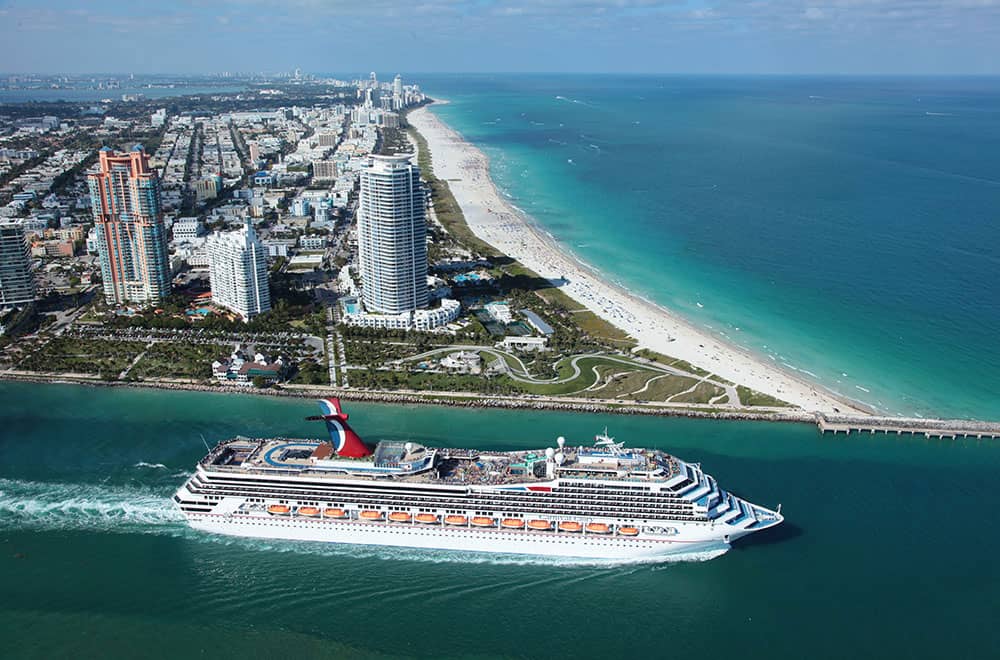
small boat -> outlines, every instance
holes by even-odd
[[[539,519],[533,519],[527,522],[528,529],[537,530],[552,530],[552,524],[550,521]]]
[[[491,527],[495,526],[496,522],[494,518],[482,516],[478,516],[472,518],[471,522],[473,526],[484,527]]]
[[[267,513],[274,515],[289,515],[291,511],[290,506],[282,504],[272,504],[267,507]]]
[[[620,535],[627,536],[637,536],[639,532],[638,528],[629,526],[625,526],[623,527],[619,527],[618,531]]]
[[[412,517],[409,513],[396,511],[398,512],[391,512],[388,517],[390,521],[395,522],[409,522]]]
[[[311,517],[318,517],[320,514],[320,508],[313,506],[300,506],[297,510],[297,514],[302,516]]]
[[[463,526],[468,524],[468,519],[466,516],[456,515],[449,515],[445,517],[445,524],[452,525],[459,525]]]
[[[585,528],[588,533],[604,534],[608,534],[610,532],[610,528],[608,524],[602,523],[592,522],[587,524]]]
[[[519,529],[524,528],[525,524],[524,520],[517,518],[506,518],[501,521],[501,526],[505,528],[514,529]]]
[[[344,509],[336,508],[325,508],[322,514],[324,518],[337,518],[342,519],[348,517],[348,513]]]
[[[580,522],[572,521],[563,521],[559,523],[559,530],[569,532],[580,532],[583,527]]]
[[[373,510],[364,510],[359,513],[359,518],[372,521],[377,520],[381,520],[383,516],[382,512]]]

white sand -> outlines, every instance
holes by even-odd
[[[427,140],[436,177],[447,181],[472,231],[499,251],[514,258],[543,277],[558,282],[564,278],[561,290],[598,315],[634,337],[641,346],[688,362],[731,381],[774,396],[809,411],[861,411],[846,400],[789,373],[692,325],[664,308],[642,299],[615,285],[605,282],[599,274],[567,254],[548,236],[534,227],[526,217],[503,198],[490,178],[488,158],[424,107],[408,114],[408,120]]]

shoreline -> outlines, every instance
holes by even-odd
[[[562,401],[550,399],[528,399],[517,396],[485,395],[474,393],[454,393],[344,389],[325,386],[304,386],[258,389],[250,387],[224,387],[204,384],[157,381],[107,381],[98,379],[64,376],[50,376],[1,372],[0,382],[14,382],[50,385],[64,385],[147,390],[199,392],[221,394],[243,394],[251,396],[312,399],[332,396],[347,401],[404,405],[429,405],[462,408],[483,408],[532,411],[577,412],[596,414],[635,415],[728,420],[802,423],[817,424],[817,415],[796,409],[763,409],[757,412],[751,408],[708,411],[695,407],[618,404],[601,400],[582,401]]]
[[[586,308],[634,338],[640,346],[689,363],[733,382],[778,398],[807,412],[874,414],[867,406],[788,372],[743,349],[697,327],[676,313],[605,279],[604,275],[560,244],[532,218],[515,206],[500,193],[490,175],[488,157],[430,111],[428,105],[409,112],[407,120],[426,142],[433,159],[435,176],[447,183],[473,234],[500,252],[513,258],[539,275],[559,285],[559,289]]]

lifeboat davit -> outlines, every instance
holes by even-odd
[[[290,506],[282,504],[272,504],[267,507],[267,513],[275,515],[289,515],[291,510]]]
[[[463,526],[468,524],[468,519],[466,516],[456,515],[449,515],[445,517],[445,524],[452,525],[459,525]]]
[[[587,524],[585,528],[588,533],[604,534],[608,534],[610,532],[610,528],[608,524],[602,523],[592,522]]]
[[[522,519],[514,518],[507,518],[502,520],[501,525],[502,527],[512,529],[520,529],[524,527],[525,523]]]
[[[478,516],[472,518],[471,522],[473,526],[482,527],[491,527],[495,526],[496,522],[494,518],[482,516]]]
[[[432,514],[426,513],[422,513],[417,515],[415,519],[418,523],[427,524],[435,524],[439,522],[438,516]]]
[[[382,512],[373,510],[364,510],[359,513],[359,517],[364,520],[374,521],[381,520],[383,516]]]
[[[320,509],[314,506],[302,506],[297,508],[297,513],[302,516],[311,517],[318,517],[320,514]]]
[[[559,530],[569,532],[580,532],[583,526],[579,522],[573,521],[563,521],[559,523]]]
[[[347,513],[344,509],[337,508],[327,508],[323,510],[323,518],[337,518],[341,519],[349,517]]]
[[[630,526],[625,526],[623,527],[619,527],[618,532],[620,535],[629,536],[637,536],[639,532],[638,528]]]
[[[533,530],[539,530],[546,531],[552,529],[552,524],[550,521],[539,519],[533,519],[527,522],[527,527]]]
[[[409,522],[411,519],[411,514],[404,512],[397,512],[399,511],[390,513],[388,517],[390,521],[395,522]]]

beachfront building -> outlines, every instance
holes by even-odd
[[[225,233],[215,232],[206,241],[212,298],[213,303],[237,313],[246,321],[271,309],[267,263],[267,251],[256,235],[252,223],[248,222],[239,230]]]
[[[24,231],[23,220],[5,220],[0,222],[0,308],[9,308],[22,306],[35,300],[36,292],[34,277],[31,266],[30,248]]]
[[[228,359],[215,360],[212,364],[213,378],[221,384],[247,386],[252,385],[255,378],[261,379],[267,385],[282,381],[287,371],[287,367],[284,360],[280,356],[270,360],[259,352],[250,357],[238,345]]]
[[[461,310],[461,304],[455,299],[442,299],[439,306],[412,311],[403,312],[399,314],[374,314],[365,312],[357,300],[344,297],[340,299],[345,324],[361,327],[376,328],[395,330],[417,330],[428,331],[442,328],[457,319]]]
[[[369,166],[361,170],[357,231],[363,306],[368,312],[395,315],[423,308],[428,304],[425,199],[419,168],[411,163],[411,155],[372,156]]]
[[[97,232],[97,245],[106,301],[110,304],[119,305],[130,303],[145,305],[155,303],[167,297],[170,291],[170,263],[168,257],[166,232],[161,211],[160,184],[156,171],[150,168],[148,156],[140,145],[136,145],[129,153],[117,153],[106,146],[99,151],[99,170],[88,175],[88,181],[93,215]]]

